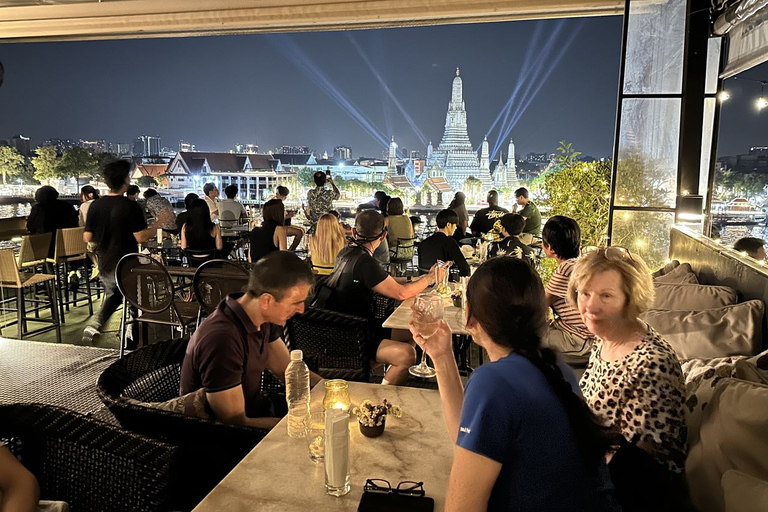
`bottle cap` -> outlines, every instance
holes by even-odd
[[[291,361],[301,361],[303,358],[303,354],[302,350],[294,350],[290,352]]]

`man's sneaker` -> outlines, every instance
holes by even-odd
[[[70,292],[74,293],[78,290],[80,277],[78,271],[71,271],[68,275],[68,284]]]
[[[92,326],[88,326],[83,330],[82,340],[84,344],[94,344],[96,340],[100,337],[101,333],[96,327]]]

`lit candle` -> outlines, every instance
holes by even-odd
[[[338,409],[348,413],[351,406],[351,401],[348,390],[348,384],[346,381],[339,379],[329,380],[325,382],[325,395],[323,401],[323,405],[324,409]]]

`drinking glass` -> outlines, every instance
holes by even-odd
[[[416,297],[413,305],[411,317],[418,332],[424,339],[428,339],[436,333],[439,324],[439,320],[443,319],[444,310],[443,303],[443,297],[438,294],[430,294],[426,295],[420,295]],[[436,373],[435,369],[429,366],[426,361],[426,351],[423,351],[420,364],[409,367],[409,372],[413,375],[418,377],[427,378],[435,377]]]
[[[325,447],[325,414],[323,410],[322,412],[313,412],[310,416],[307,432],[307,436],[310,460],[318,465],[324,463]]]

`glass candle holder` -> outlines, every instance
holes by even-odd
[[[348,383],[344,380],[337,379],[333,380],[329,380],[325,382],[325,393],[323,401],[323,405],[324,409],[338,409],[347,413],[351,406],[351,399],[348,390]]]

